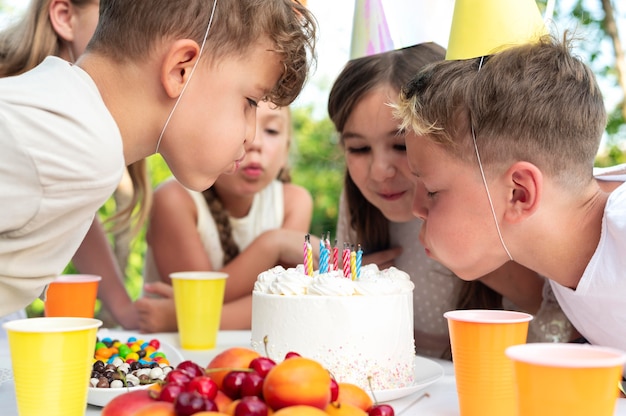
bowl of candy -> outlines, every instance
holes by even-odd
[[[166,374],[184,360],[179,351],[170,345],[146,334],[139,334],[135,336],[118,336],[113,332],[108,331],[98,334],[94,355],[94,360],[89,382],[87,402],[92,405],[103,407],[116,396],[131,391],[150,388],[160,381],[164,381]]]

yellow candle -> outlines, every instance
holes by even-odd
[[[353,281],[356,280],[357,275],[356,264],[356,252],[351,250],[350,259],[351,278]]]

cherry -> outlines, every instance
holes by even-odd
[[[337,382],[334,377],[331,377],[330,392],[331,390],[331,402],[333,402],[337,401],[339,394],[339,386]]]
[[[184,390],[183,386],[178,384],[166,384],[163,385],[158,397],[158,400],[167,402],[174,403],[174,402],[181,392],[185,391]]]
[[[286,353],[285,358],[286,359],[297,357],[298,357],[302,356],[300,354],[296,352],[291,351]]]
[[[255,396],[248,396],[242,398],[235,408],[234,416],[268,416],[268,407],[262,400]]]
[[[164,381],[168,384],[176,384],[184,386],[192,379],[185,372],[179,369],[176,369],[169,372],[166,376]]]
[[[262,393],[263,387],[264,377],[254,371],[249,373],[245,373],[240,389],[240,396],[242,397],[251,396],[262,397]]]
[[[214,401],[218,391],[218,386],[210,377],[206,376],[197,376],[192,378],[185,388],[185,391],[192,392],[198,392],[201,396]]]
[[[249,363],[249,368],[255,370],[263,379],[267,374],[277,363],[270,358],[261,356],[254,359]]]
[[[202,411],[217,411],[217,405],[213,401],[203,397],[199,394],[195,392],[181,392],[174,403],[174,410],[177,416],[189,416]]]
[[[385,404],[374,404],[368,411],[368,416],[394,416],[395,414],[393,407],[389,405]]]
[[[190,360],[185,360],[187,361],[183,361],[176,366],[176,369],[182,371],[189,376],[190,379],[199,376],[204,375],[205,373],[204,369],[194,362]]]
[[[222,390],[227,396],[233,400],[235,400],[241,397],[241,387],[243,380],[246,376],[246,372],[240,371],[230,371],[224,378],[222,384]]]

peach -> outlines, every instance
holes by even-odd
[[[330,403],[331,393],[330,388],[331,380],[329,372],[318,362],[304,357],[295,357],[283,361],[270,370],[263,383],[263,396],[268,406],[275,410],[290,406],[305,405],[323,409]]]
[[[203,412],[194,413],[194,415],[192,416],[230,416],[226,413],[224,413],[212,411],[201,411]]]
[[[222,387],[222,382],[227,373],[235,369],[247,369],[252,360],[260,356],[259,352],[243,347],[232,347],[216,355],[209,363],[207,367],[207,375],[217,384],[220,391]]]
[[[160,401],[156,401],[143,407],[134,414],[134,416],[176,416],[173,403]]]
[[[339,391],[337,402],[343,404],[349,404],[353,405],[366,412],[370,409],[373,404],[372,400],[365,390],[358,386],[350,383],[341,382],[338,383]]]
[[[363,410],[356,406],[349,403],[331,403],[326,406],[325,410],[327,414],[334,416],[368,416],[367,412]]]
[[[294,405],[296,406],[285,407],[275,412],[272,416],[329,416],[326,412],[315,407],[304,405]]]
[[[145,390],[138,390],[125,393],[114,398],[102,409],[102,416],[133,416],[145,407],[158,402],[152,398],[148,390],[144,389]]]

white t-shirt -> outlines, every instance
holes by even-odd
[[[254,196],[253,202],[247,215],[241,218],[229,217],[234,240],[241,252],[257,237],[264,231],[281,228],[284,221],[284,186],[282,182],[274,180],[265,188]],[[222,268],[224,255],[219,236],[218,228],[202,193],[188,190],[194,201],[198,215],[197,228],[201,241],[214,269],[217,270]],[[149,246],[145,257],[144,278],[146,282],[155,282],[161,279],[150,247]]]
[[[551,281],[553,289],[560,304],[572,323],[585,338],[592,344],[617,348],[626,351],[626,184],[623,183],[609,195],[604,212],[600,240],[595,252],[585,270],[575,291]],[[609,168],[593,170],[597,179],[626,182],[626,164]]]
[[[83,239],[98,209],[114,191],[120,180],[125,167],[121,135],[115,122],[105,105],[96,86],[85,71],[58,58],[49,57],[36,68],[22,75],[0,79],[0,317],[23,308],[40,295],[45,286],[63,271]]]

